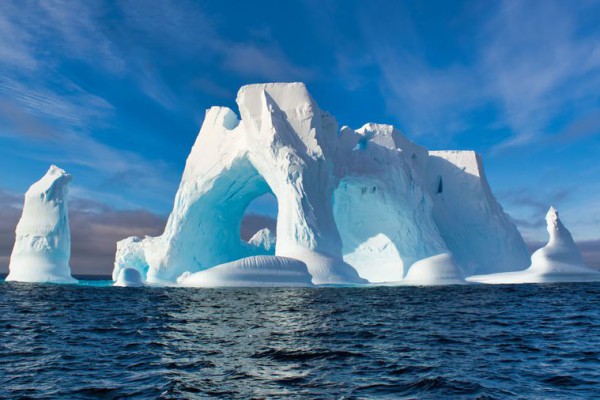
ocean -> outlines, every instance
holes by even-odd
[[[365,398],[550,399],[600,397],[600,283],[570,284],[422,287],[219,289],[175,288],[115,288],[108,281],[90,280],[78,285],[49,285],[0,282],[0,398],[325,398]]]

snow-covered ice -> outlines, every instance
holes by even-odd
[[[227,263],[195,273],[185,273],[178,279],[178,283],[183,286],[206,287],[304,287],[312,286],[312,277],[304,263],[298,260],[284,257],[270,256],[253,256]]]
[[[126,267],[120,270],[113,286],[126,287],[139,287],[143,286],[142,276],[138,270],[133,268]]]
[[[600,281],[600,271],[594,270],[586,266],[583,261],[580,253],[569,231],[563,224],[555,208],[551,207],[546,215],[547,229],[549,236],[549,240],[547,244],[533,253],[531,257],[531,266],[522,271],[468,277],[467,281],[492,284],[525,283],[566,282]]]
[[[276,236],[267,228],[263,228],[254,234],[248,241],[249,244],[258,248],[265,252],[267,254],[275,254]]]
[[[420,286],[432,286],[458,284],[466,284],[464,277],[450,254],[444,253],[421,260],[413,264],[410,269],[402,284]]]
[[[63,283],[73,283],[77,282],[71,275],[71,270],[69,265],[70,253],[70,233],[67,204],[68,188],[71,181],[71,176],[61,169],[53,165],[42,178],[31,186],[26,193],[22,215],[16,228],[16,238],[9,265],[9,274],[5,281]]]

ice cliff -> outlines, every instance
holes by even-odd
[[[78,282],[72,277],[69,264],[70,254],[70,233],[67,206],[68,189],[71,178],[65,171],[52,165],[45,175],[28,189],[25,195],[25,199],[21,218],[16,228],[16,238],[9,265],[9,274],[5,280],[9,281],[32,282],[73,283]]]
[[[368,124],[357,130],[346,127],[339,130],[335,119],[319,108],[302,83],[274,83],[243,86],[236,97],[240,116],[227,107],[210,107],[189,156],[164,233],[159,237],[129,238],[118,243],[113,276],[116,280],[123,268],[134,268],[147,283],[203,286],[264,285],[296,286],[307,284],[307,275],[314,284],[360,284],[370,282],[400,282],[409,278],[414,284],[459,283],[466,274],[518,270],[528,265],[528,254],[521,236],[495,199],[487,183],[479,156],[472,152],[432,152],[411,142],[391,125]],[[248,242],[240,240],[240,223],[249,202],[266,193],[272,193],[278,201],[277,241],[267,232],[260,232]]]
[[[465,275],[493,273],[523,269],[529,264],[529,252],[517,228],[494,197],[485,176],[481,156],[473,151],[431,151],[428,161],[426,186],[433,201],[432,216],[446,245],[462,268]]]
[[[558,212],[554,207],[550,207],[546,217],[549,240],[547,244],[533,253],[530,267],[522,271],[468,277],[468,281],[492,284],[517,283],[571,282],[594,281],[600,281],[600,271],[594,270],[586,266],[583,261],[580,253],[569,231],[563,224],[559,217]]]

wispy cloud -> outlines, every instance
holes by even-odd
[[[551,140],[564,143],[568,143],[598,135],[600,135],[600,110],[594,110],[589,113],[576,120],[571,123],[557,135],[548,139]]]
[[[145,193],[164,194],[166,203],[174,182],[177,178],[174,171],[163,161],[148,159],[133,151],[119,149],[95,139],[92,133],[108,124],[107,120],[113,115],[113,107],[104,99],[87,92],[66,80],[63,94],[37,85],[28,87],[14,80],[0,78],[0,117],[6,124],[0,133],[5,139],[36,141],[36,146],[31,146],[23,156],[30,159],[62,165],[77,165],[99,172],[107,176],[105,185],[119,184],[129,188],[137,188]],[[12,152],[17,154],[18,150]]]
[[[600,44],[597,40],[597,28],[581,29],[581,20],[586,11],[584,7],[575,7],[565,2],[553,1],[542,4],[535,2],[506,1],[493,4],[485,13],[478,11],[479,18],[469,30],[474,36],[464,40],[463,46],[469,46],[468,56],[457,54],[446,57],[444,63],[431,62],[437,55],[426,53],[427,39],[411,20],[409,11],[395,12],[394,16],[400,15],[394,36],[372,23],[373,18],[360,19],[367,46],[381,72],[380,85],[389,109],[412,134],[446,135],[448,140],[473,126],[473,119],[480,112],[486,112],[485,125],[478,124],[480,131],[504,129],[510,135],[496,144],[493,150],[497,151],[542,140],[547,136],[558,134],[555,123],[558,118],[575,120],[586,117],[585,113],[594,108],[600,98],[600,93],[588,89],[600,85]],[[592,116],[592,121],[581,123],[597,125]],[[440,29],[456,29],[450,25]],[[367,6],[360,12],[369,13]],[[442,48],[438,51],[450,51]]]
[[[87,129],[92,126],[98,128],[105,118],[111,115],[113,108],[105,99],[87,92],[66,78],[59,79],[60,89],[52,90],[46,86],[47,82],[43,83],[34,81],[27,85],[15,78],[0,77],[0,97],[7,108],[9,103],[14,105],[3,113],[4,118],[19,125],[18,120],[19,116],[14,114],[15,109],[20,109],[17,113],[22,113],[52,122],[57,131],[63,129]]]
[[[128,74],[132,75],[142,91],[163,107],[175,107],[175,97],[159,76],[158,72],[147,66],[140,67],[142,74],[134,69],[144,61],[127,52],[118,39],[118,33],[111,24],[109,4],[96,2],[87,4],[61,1],[23,2],[6,1],[0,4],[0,40],[7,45],[0,52],[0,63],[4,73],[0,80],[0,118],[2,125],[0,136],[8,146],[13,140],[27,144],[11,151],[23,158],[69,166],[82,166],[105,176],[106,186],[127,181],[126,188],[136,188],[143,193],[164,197],[167,204],[177,177],[175,171],[163,161],[149,158],[133,150],[118,148],[118,141],[99,138],[98,131],[113,128],[118,112],[107,98],[95,93],[94,89],[84,88],[62,69],[62,64],[75,61],[93,70],[101,76],[119,79]]]
[[[54,0],[36,1],[25,0],[23,1],[5,1],[0,4],[0,35],[3,39],[3,51],[0,51],[0,61],[4,66],[19,69],[42,70],[55,67],[59,57],[81,60],[87,62],[91,60],[100,67],[116,72],[124,68],[124,63],[116,48],[103,31],[102,26],[97,21],[106,11],[99,2],[85,3]]]
[[[596,55],[600,49],[596,36],[586,36],[577,32],[578,20],[577,9],[563,2],[548,2],[543,7],[531,2],[504,1],[497,13],[486,26],[484,36],[487,47],[483,53],[483,67],[488,75],[492,89],[491,93],[499,103],[504,117],[514,136],[500,144],[500,148],[526,144],[543,138],[548,132],[549,126],[554,118],[561,115],[576,100],[580,106],[598,99],[598,94],[585,89],[600,83],[600,58]]]
[[[314,76],[314,71],[308,68],[294,65],[285,55],[281,49],[274,44],[260,46],[250,43],[237,43],[227,45],[226,49],[223,53],[223,66],[227,69],[236,72],[243,76],[259,78],[271,81],[286,80],[305,80]]]
[[[545,216],[550,206],[554,206],[562,210],[562,206],[568,203],[571,199],[577,195],[578,191],[575,187],[548,188],[519,187],[509,190],[498,192],[498,198],[505,207],[509,210],[513,220],[526,239],[533,240],[538,240],[546,235],[545,227],[546,225]]]
[[[205,63],[217,62],[224,69],[232,72],[244,78],[264,79],[272,81],[281,80],[309,79],[316,74],[314,67],[301,66],[291,61],[289,57],[272,37],[269,31],[249,31],[244,40],[233,40],[219,30],[217,17],[210,16],[196,3],[185,1],[181,2],[161,1],[154,2],[152,7],[145,7],[144,2],[128,1],[121,4],[121,9],[126,18],[126,22],[131,24],[155,45],[160,46],[167,53],[177,52],[182,58],[195,58]]]

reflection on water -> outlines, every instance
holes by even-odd
[[[97,282],[81,286],[36,285],[0,283],[0,397],[146,397],[185,398],[221,396],[226,397],[303,397],[392,398],[415,396],[421,398],[458,397],[589,398],[600,393],[600,284],[517,286],[464,286],[436,288],[202,289],[182,288],[113,288]]]

